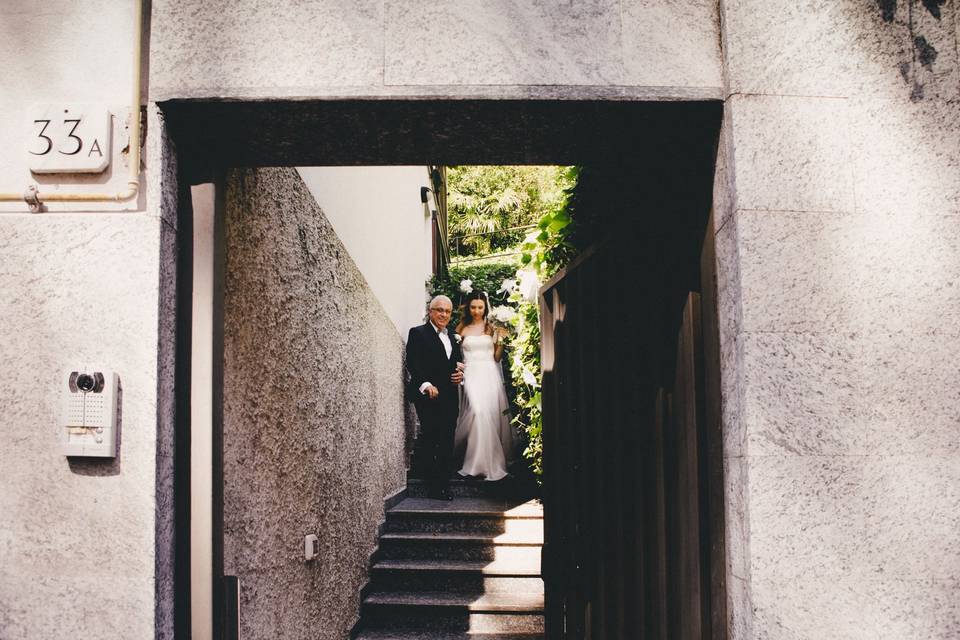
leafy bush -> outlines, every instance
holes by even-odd
[[[507,262],[480,265],[462,266],[451,266],[446,277],[434,277],[429,281],[428,286],[431,296],[443,294],[452,300],[454,307],[454,313],[450,323],[455,327],[460,318],[460,306],[465,298],[465,294],[460,291],[460,283],[465,280],[471,280],[473,290],[481,290],[487,293],[492,307],[508,304],[509,293],[498,292],[504,280],[514,278],[518,266],[517,259],[514,258]]]
[[[513,421],[523,427],[528,435],[528,443],[524,455],[529,459],[538,478],[542,475],[542,398],[541,393],[542,375],[540,346],[541,338],[538,301],[534,294],[539,285],[551,277],[574,257],[579,249],[573,241],[574,224],[571,212],[572,198],[579,174],[579,167],[567,167],[565,177],[568,185],[555,210],[545,215],[539,220],[536,233],[530,234],[521,246],[521,268],[517,275],[521,285],[511,294],[511,301],[517,305],[518,312],[514,322],[515,332],[510,342],[512,352],[511,365],[512,378],[516,391],[515,402],[519,409]]]
[[[527,231],[510,229],[536,224],[543,216],[556,210],[565,197],[564,191],[572,186],[566,166],[451,166],[447,173],[449,227],[451,237],[469,235],[458,241],[458,254],[480,256],[512,249],[523,239]]]
[[[542,475],[542,410],[541,389],[542,377],[540,343],[541,338],[537,294],[540,285],[568,263],[581,248],[574,233],[576,226],[572,215],[574,190],[579,176],[579,167],[550,167],[556,171],[553,185],[560,185],[560,192],[549,197],[549,210],[538,218],[536,228],[521,241],[519,258],[504,262],[450,267],[449,276],[432,278],[428,285],[431,295],[445,294],[454,302],[454,316],[451,321],[455,327],[460,317],[459,307],[465,296],[461,289],[461,282],[469,279],[471,288],[486,291],[492,307],[507,305],[513,307],[517,312],[512,321],[513,332],[508,340],[503,360],[509,363],[509,376],[512,382],[511,399],[513,422],[527,434],[527,444],[524,453],[537,477]],[[509,280],[517,284],[509,291],[502,291],[502,285]]]

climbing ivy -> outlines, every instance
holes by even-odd
[[[537,294],[540,284],[552,276],[575,256],[577,248],[573,241],[572,195],[579,176],[579,167],[567,167],[565,174],[567,186],[555,209],[539,219],[536,231],[528,236],[521,246],[521,266],[517,273],[517,285],[509,299],[518,307],[513,323],[515,330],[510,339],[512,381],[516,390],[515,403],[518,409],[514,415],[513,421],[528,434],[528,444],[524,452],[538,478],[542,477],[542,374],[540,345],[541,337]]]
[[[580,173],[579,167],[561,167],[557,176],[561,195],[552,199],[552,208],[537,221],[536,227],[519,245],[519,257],[502,263],[466,266],[452,266],[446,277],[435,277],[427,283],[431,295],[445,294],[454,302],[454,326],[459,319],[459,306],[464,297],[464,289],[479,289],[487,292],[492,308],[506,306],[515,311],[507,322],[513,329],[507,341],[506,354],[512,386],[512,419],[515,426],[527,435],[527,444],[524,454],[538,479],[542,474],[542,375],[540,345],[541,337],[537,296],[540,285],[552,276],[575,256],[580,244],[574,232],[573,195]]]

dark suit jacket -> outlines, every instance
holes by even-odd
[[[410,329],[406,346],[406,366],[410,376],[407,396],[415,402],[419,411],[427,410],[456,415],[459,409],[459,393],[458,386],[450,382],[450,376],[455,371],[457,362],[463,361],[461,348],[449,327],[445,330],[449,336],[452,348],[451,355],[447,357],[444,346],[431,323],[427,323]],[[439,398],[432,400],[420,393],[419,388],[427,380],[439,389]]]

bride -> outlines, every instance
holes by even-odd
[[[507,476],[507,464],[512,456],[513,440],[500,361],[505,333],[488,322],[489,308],[486,295],[481,291],[474,291],[467,297],[456,333],[460,336],[465,366],[459,415],[455,435],[455,446],[458,451],[466,448],[463,466],[458,473],[462,476],[482,476],[488,481],[497,481]]]

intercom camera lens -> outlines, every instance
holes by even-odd
[[[88,374],[82,374],[78,376],[76,382],[77,388],[83,392],[89,392],[93,390],[96,384],[96,382],[93,376]]]

